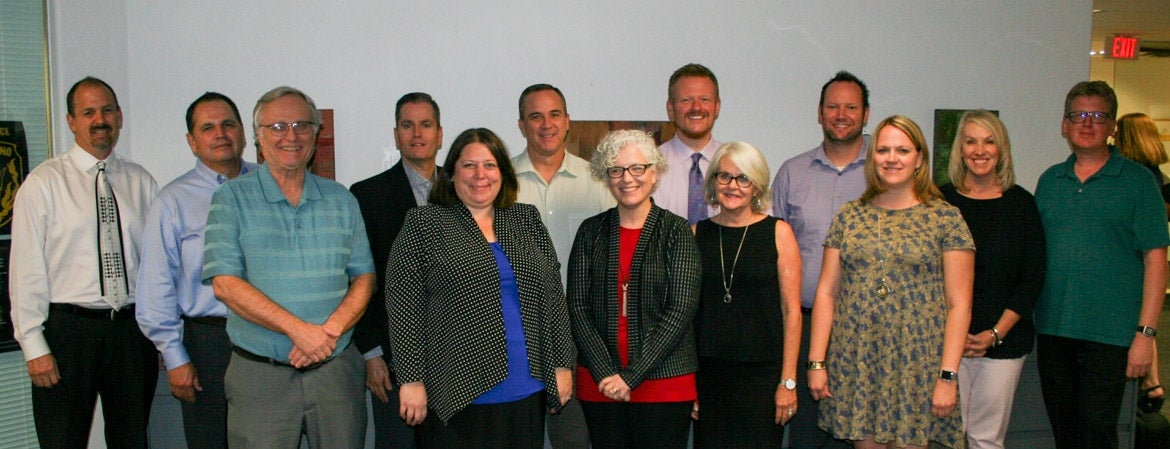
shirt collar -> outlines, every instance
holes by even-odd
[[[429,185],[432,183],[432,179],[425,177],[406,164],[404,162],[403,169],[412,188],[422,185]],[[436,166],[435,170],[437,171],[438,167]]]
[[[574,159],[584,161],[583,159],[570,153],[565,150],[565,154],[560,166],[554,174],[554,178],[558,175],[563,175],[575,178],[586,176],[591,176],[589,172],[587,163],[583,164],[576,164]],[[529,156],[527,150],[514,159],[513,157],[513,168],[517,174],[526,173],[538,174]]]
[[[531,161],[527,151],[523,151],[518,157],[513,158],[513,165],[514,169],[517,174],[528,172],[532,172],[535,173],[535,168]],[[562,162],[562,169],[564,165]]]
[[[86,173],[96,173],[96,164],[100,161],[98,159],[75,143],[74,145],[66,155],[75,166],[79,170]],[[117,172],[120,168],[121,161],[111,152],[110,156],[105,159],[106,165],[106,170],[110,172]]]
[[[203,161],[196,158],[195,169],[201,178],[213,185],[221,185],[231,179],[217,172],[206,165]],[[241,168],[240,173],[236,176],[241,176],[254,170],[257,166],[248,162],[241,160]]]
[[[1105,164],[1095,173],[1085,180],[1100,176],[1109,176],[1114,177],[1119,176],[1125,159],[1114,145],[1110,145],[1110,155]],[[1064,164],[1063,170],[1059,173],[1063,176],[1080,181],[1075,172],[1076,153],[1069,155]]]
[[[684,143],[683,143],[676,131],[676,135],[666,143],[676,149],[677,153],[689,161],[695,151]],[[713,158],[714,154],[722,144],[712,137],[704,147],[699,152],[703,154],[703,159],[709,161]]]
[[[257,170],[257,178],[259,179],[261,190],[265,200],[270,203],[287,202],[287,200],[273,176],[267,163],[260,166]],[[303,205],[305,201],[318,200],[322,197],[317,182],[317,176],[306,170],[301,198],[301,203]]]
[[[854,160],[847,164],[845,168],[858,165],[864,165],[866,158],[871,136],[867,134],[863,134],[861,148]],[[815,149],[813,156],[813,162],[818,162],[826,166],[836,169],[837,168],[828,157],[825,151],[825,146],[823,142]]]

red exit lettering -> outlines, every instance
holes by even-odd
[[[1109,57],[1115,59],[1136,59],[1138,54],[1138,38],[1125,36],[1113,36],[1110,40],[1110,49],[1108,53]]]

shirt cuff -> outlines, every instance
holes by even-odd
[[[165,366],[168,371],[176,368],[191,362],[190,358],[185,348],[180,345],[178,346],[167,350],[162,354]]]
[[[35,333],[28,336],[20,342],[20,343],[26,362],[51,353],[51,351],[42,333]]]
[[[379,345],[368,351],[363,354],[364,360],[367,361],[377,357],[381,357],[384,354],[381,346]]]

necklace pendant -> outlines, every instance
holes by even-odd
[[[883,282],[876,287],[875,292],[879,298],[883,298],[883,299],[887,297],[890,291],[889,287]]]
[[[730,293],[729,292],[725,292],[725,294],[723,298],[723,302],[728,304],[732,302],[732,297]]]

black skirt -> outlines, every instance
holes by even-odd
[[[700,357],[696,381],[700,407],[699,420],[695,423],[694,449],[715,448],[781,448],[784,427],[775,423],[775,393],[781,379],[781,361],[759,362],[737,362],[724,359]]]

